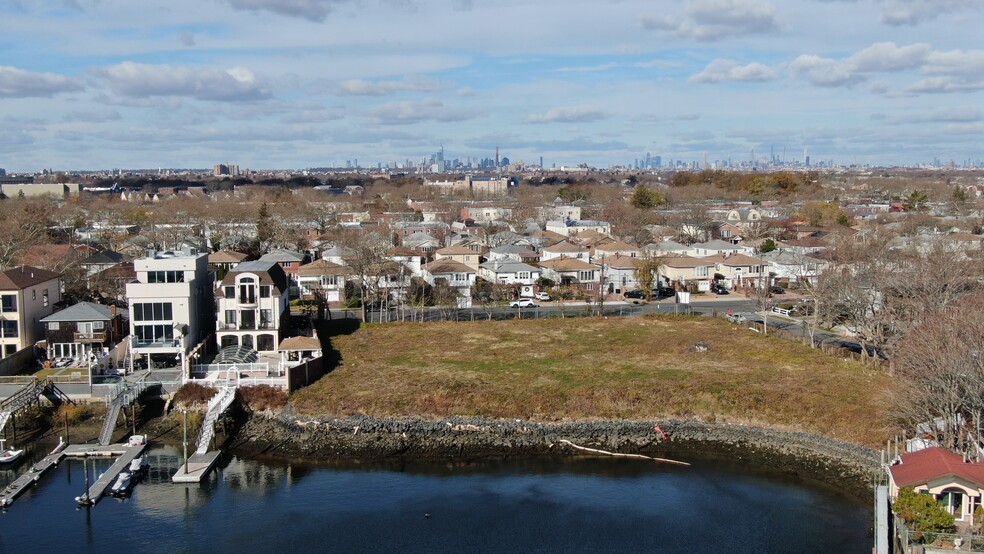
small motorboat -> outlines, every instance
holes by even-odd
[[[0,463],[11,463],[16,461],[23,455],[24,451],[23,449],[6,448],[5,445],[6,439],[0,439]]]
[[[133,459],[130,463],[128,471],[135,475],[141,475],[149,469],[149,463],[146,456],[140,456]]]
[[[75,497],[76,503],[77,501],[78,506],[83,507],[93,506],[96,502],[86,494],[87,495],[79,496]]]
[[[112,485],[109,492],[113,497],[124,497],[130,492],[134,484],[134,478],[133,474],[127,471],[124,471],[120,473],[115,481]]]

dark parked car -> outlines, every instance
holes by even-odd
[[[780,295],[785,293],[785,289],[781,287],[777,286],[772,286],[769,291],[773,294],[780,294]]]
[[[719,295],[725,295],[729,294],[728,288],[722,285],[714,285],[711,287],[711,291]]]
[[[623,294],[623,297],[627,299],[642,299],[644,296],[644,292],[641,290],[631,290],[633,291],[628,291]]]

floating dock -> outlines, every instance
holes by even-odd
[[[8,485],[0,494],[0,508],[5,509],[11,505],[15,500],[29,488],[39,481],[42,476],[48,471],[57,465],[64,458],[63,448],[65,447],[64,443],[60,443],[50,454],[31,466],[27,472]]]
[[[77,445],[66,448],[62,455],[69,457],[97,457],[118,456],[114,463],[98,477],[88,491],[88,497],[94,505],[100,500],[106,489],[110,487],[121,471],[127,469],[132,461],[142,454],[147,445],[143,444],[131,445],[122,444],[116,445]]]
[[[177,483],[196,483],[200,482],[205,478],[216,463],[221,453],[220,451],[212,451],[202,454],[196,453],[190,456],[186,465],[182,465],[172,477],[172,482]]]
[[[62,444],[46,457],[32,465],[26,473],[22,475],[0,492],[0,508],[5,509],[11,505],[15,500],[29,488],[39,481],[44,474],[57,465],[66,457],[80,458],[111,457],[119,457],[96,481],[88,490],[88,495],[94,505],[100,499],[105,491],[113,482],[120,472],[128,468],[131,461],[141,455],[148,445],[144,442],[143,444],[94,445],[90,444],[66,446]]]

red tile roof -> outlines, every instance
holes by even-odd
[[[940,447],[932,447],[917,451],[900,455],[902,463],[890,467],[890,471],[897,486],[904,487],[920,485],[941,477],[951,476],[960,477],[970,481],[984,488],[984,462],[965,463],[962,456],[951,452]]]

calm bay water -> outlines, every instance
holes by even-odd
[[[160,446],[148,452],[153,470],[127,500],[105,498],[91,510],[77,509],[72,499],[83,491],[83,462],[67,460],[0,516],[0,552],[153,551],[174,552],[748,552],[870,552],[870,507],[821,485],[789,480],[780,474],[707,460],[694,460],[691,468],[672,468],[631,460],[574,458],[503,461],[466,464],[419,463],[333,467],[305,462],[229,458],[208,483],[192,486],[170,484],[169,476],[178,468],[179,450]],[[0,486],[28,467],[20,465],[16,471],[0,471]],[[109,467],[109,460],[100,460],[95,471]]]

